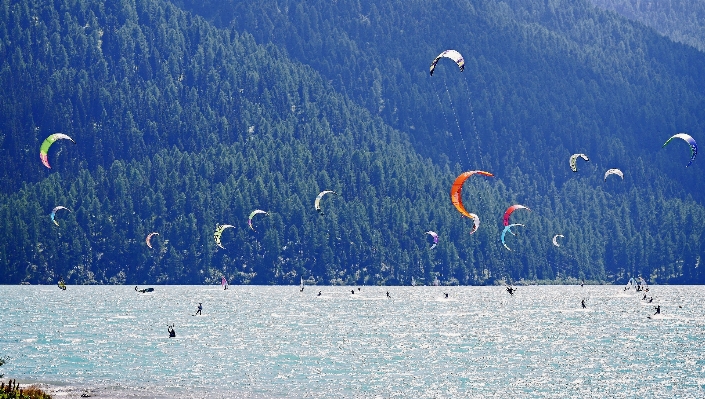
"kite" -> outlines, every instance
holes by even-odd
[[[333,191],[327,190],[323,190],[325,191],[320,192],[316,198],[314,203],[315,209],[319,212],[320,216],[324,214],[322,210],[321,211],[320,202],[321,200],[324,195],[329,193],[332,194],[336,195],[338,194]]]
[[[159,235],[159,233],[155,232],[151,232],[153,233],[148,234],[146,238],[146,245],[151,249],[153,248],[151,244],[151,240],[152,236],[157,235]]]
[[[465,172],[458,176],[454,182],[451,188],[450,194],[452,203],[460,213],[464,216],[475,219],[477,224],[479,225],[479,218],[475,215],[468,212],[463,205],[461,196],[462,188],[464,183],[468,178],[474,174],[478,174],[490,177],[494,177],[494,175],[488,172],[476,170],[477,171],[471,171]]]
[[[223,225],[217,225],[214,234],[214,238],[216,243],[218,247],[224,249],[226,248],[222,246],[221,241],[221,237],[224,230],[228,228],[234,228],[234,225],[225,224]]]
[[[612,174],[615,174],[619,176],[623,179],[624,179],[624,177],[623,172],[619,169],[614,168],[612,169],[607,170],[604,176],[604,181],[606,181],[607,177]]]
[[[501,239],[502,243],[507,250],[511,251],[511,249],[506,245],[505,240],[505,236],[508,231],[511,232],[511,228],[515,226],[520,226],[524,227],[524,225],[522,224],[512,224],[505,226],[505,227],[501,235]]]
[[[436,246],[438,242],[438,234],[433,231],[428,231],[424,233],[426,234],[430,234],[433,239],[433,245],[428,249],[434,249]]]
[[[669,142],[675,138],[679,138],[684,140],[690,145],[691,153],[691,158],[689,162],[686,167],[690,166],[695,159],[697,154],[697,145],[694,139],[690,135],[683,133],[679,133],[674,135],[670,138],[663,144],[662,148],[666,146]]]
[[[558,237],[564,238],[564,235],[560,234],[556,235],[555,235],[552,240],[554,246],[559,247],[561,247],[560,246],[557,240]]]
[[[63,206],[58,206],[54,208],[53,209],[50,216],[51,218],[51,219],[56,226],[59,226],[58,222],[55,220],[55,216],[57,211],[63,209],[68,211],[71,212],[69,209]]]
[[[48,151],[51,145],[56,141],[61,139],[65,139],[69,140],[75,144],[77,143],[71,138],[67,135],[60,133],[56,133],[47,137],[41,145],[40,150],[40,158],[42,162],[47,168],[51,168],[48,159]]]
[[[508,208],[505,212],[504,214],[503,221],[504,226],[508,226],[509,224],[509,218],[510,216],[515,210],[520,209],[526,209],[530,211],[532,211],[527,207],[522,205],[516,204],[518,205],[513,205]]]
[[[577,158],[579,157],[586,161],[590,161],[587,155],[583,154],[574,154],[570,156],[569,164],[570,162],[570,167],[573,172],[577,172]]]
[[[268,215],[268,213],[267,212],[262,210],[256,209],[250,213],[248,220],[248,224],[250,228],[254,231],[255,231],[254,226],[253,228],[252,221],[253,217],[258,214],[263,214]]]
[[[465,62],[462,55],[458,51],[454,50],[445,50],[436,57],[432,62],[430,69],[430,75],[432,76],[434,72],[436,65],[441,58],[448,58],[454,61],[458,66],[461,72],[463,71],[465,66]]]

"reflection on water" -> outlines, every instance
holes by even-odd
[[[298,287],[233,286],[225,291],[218,286],[157,286],[154,293],[140,294],[131,287],[69,286],[65,292],[48,286],[0,286],[0,355],[12,358],[0,372],[24,381],[48,383],[54,386],[56,397],[79,397],[86,389],[95,397],[224,397],[265,398],[396,397],[400,398],[515,397],[607,397],[666,396],[701,397],[705,392],[705,321],[700,299],[701,287],[652,286],[653,304],[646,304],[636,293],[609,286],[563,286],[521,287],[512,298],[500,287],[365,287],[351,295],[351,287],[309,287],[301,293]],[[661,305],[663,318],[648,319],[657,303]],[[168,338],[167,324],[175,324],[176,338]],[[199,302],[203,302],[203,315],[194,316]],[[581,309],[580,300],[586,299],[587,309]]]

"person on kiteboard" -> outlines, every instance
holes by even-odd
[[[168,330],[170,339],[171,338],[176,337],[176,334],[174,329],[174,325],[169,326],[168,324]]]
[[[582,299],[581,304],[582,308],[584,309],[586,308],[585,299]]]
[[[660,305],[658,305],[655,307],[654,308],[656,311],[654,315],[656,315],[661,314],[661,310]]]
[[[202,315],[202,303],[199,303],[197,310],[196,315]]]

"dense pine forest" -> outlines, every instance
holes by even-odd
[[[259,2],[174,0],[0,0],[0,283],[55,283],[61,275],[69,284],[213,284],[224,276],[233,284],[329,284],[408,284],[412,282],[474,285],[513,281],[625,283],[630,277],[642,276],[650,283],[705,283],[701,262],[705,229],[705,183],[702,158],[687,167],[691,152],[682,140],[661,148],[670,136],[683,131],[705,143],[705,54],[587,1],[387,1],[264,0]],[[495,177],[472,176],[461,192],[466,208],[481,218],[478,230],[454,208],[448,193],[457,175],[468,170],[486,170]],[[531,209],[514,212],[511,222],[523,224],[506,237],[507,249],[500,240],[505,209],[516,203]],[[455,49],[464,55],[464,70],[443,58],[429,77],[430,62],[445,49]],[[59,140],[49,148],[47,169],[38,158],[43,139],[60,131],[76,141]],[[576,152],[590,156],[572,173],[567,159]],[[220,248],[214,240],[215,227],[224,223],[235,226],[222,232]],[[322,198],[320,214],[313,201],[323,189],[337,192]],[[610,168],[622,169],[624,178],[603,175]],[[248,215],[257,208],[269,213],[257,215],[248,227]],[[439,233],[435,249],[427,231]],[[149,249],[144,237],[156,231]],[[560,247],[551,241],[560,233]]]
[[[604,9],[613,11],[627,18],[641,22],[676,41],[695,47],[705,52],[705,2],[688,0],[651,1],[631,0],[589,0],[594,4]]]

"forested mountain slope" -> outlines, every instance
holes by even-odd
[[[638,21],[653,28],[659,32],[675,41],[690,45],[705,52],[705,2],[689,0],[652,1],[632,0],[589,0],[594,4],[604,9],[613,11],[627,18]]]
[[[353,2],[287,2],[178,4],[206,19],[162,1],[21,1],[5,1],[0,11],[0,68],[1,112],[0,283],[53,282],[61,274],[73,283],[210,283],[224,275],[236,283],[297,283],[300,276],[319,283],[402,284],[439,278],[445,284],[485,284],[500,278],[552,279],[570,277],[619,282],[641,273],[651,282],[702,282],[703,182],[699,161],[686,169],[688,155],[683,143],[659,149],[670,135],[684,130],[698,137],[703,125],[702,54],[584,4],[554,8],[531,3],[443,2],[426,13],[421,1],[363,5]],[[474,169],[490,170],[496,178],[473,177],[463,190],[463,200],[483,221],[477,233],[469,235],[471,224],[451,206],[447,193],[458,172]],[[517,202],[533,210],[512,217],[526,226],[509,239],[512,252],[499,243],[504,209]],[[50,153],[51,170],[37,160],[40,141],[58,130],[71,136],[78,144],[56,143]],[[465,72],[443,59],[432,79],[427,75],[430,60],[446,47],[459,49],[466,58]],[[568,155],[584,151],[592,159],[573,174],[568,167]],[[324,197],[322,216],[312,207],[315,195],[326,188],[340,195]],[[215,225],[235,224],[222,234],[223,250],[213,240]],[[602,179],[608,167],[621,167],[626,179]],[[255,230],[247,228],[247,215],[256,208],[270,212],[255,219]],[[47,216],[57,204],[72,209],[57,216],[58,227]],[[439,246],[430,251],[428,229],[440,233]],[[149,250],[143,239],[151,231],[159,232]],[[566,235],[561,248],[550,243],[554,234]]]

